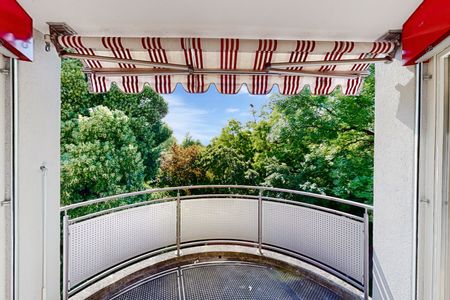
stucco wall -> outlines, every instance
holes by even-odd
[[[41,229],[42,223],[42,182],[40,166],[42,162],[47,162],[48,172],[47,225],[47,299],[59,299],[59,198],[60,190],[59,181],[60,149],[59,145],[60,121],[60,60],[54,50],[45,53],[44,48],[43,34],[35,30],[34,35],[35,51],[33,63],[19,62],[18,80],[19,84],[18,149],[18,260],[18,300],[24,300],[41,299],[42,267],[42,247],[43,233]]]
[[[413,240],[414,173],[414,146],[415,84],[414,68],[403,67],[400,61],[396,60],[390,64],[380,64],[376,66],[375,140],[374,208],[374,258],[373,299],[394,299],[403,300],[412,299],[414,274],[413,273],[413,253],[414,245]]]

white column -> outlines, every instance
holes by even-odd
[[[59,222],[60,184],[60,60],[52,47],[51,53],[44,50],[44,38],[42,33],[34,31],[34,59],[32,63],[19,61],[18,72],[18,164],[17,227],[18,232],[17,241],[17,299],[22,300],[37,299],[46,299],[51,300],[60,298],[59,292],[60,276],[59,264],[60,256],[59,245],[60,241]],[[42,228],[43,216],[42,193],[42,173],[40,169],[42,162],[46,163],[48,169],[46,210],[47,238],[46,243],[45,260],[42,259],[43,239],[44,234]],[[42,298],[43,268],[43,261],[46,261],[46,297]]]
[[[392,64],[377,64],[376,69],[375,128],[375,159],[374,182],[374,231],[373,243],[374,247],[373,268],[373,299],[399,299],[404,300],[413,299],[413,292],[415,277],[414,270],[415,252],[415,232],[414,219],[415,209],[415,168],[415,67],[403,67],[398,58]]]

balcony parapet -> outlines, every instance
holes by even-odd
[[[154,189],[111,196],[74,204],[60,208],[63,215],[63,272],[64,298],[74,294],[102,278],[142,259],[171,251],[178,257],[182,256],[183,249],[205,245],[242,245],[256,248],[260,256],[264,256],[264,251],[272,251],[300,259],[333,275],[361,290],[368,299],[369,263],[369,216],[372,206],[330,196],[286,189],[256,186],[222,185],[205,185]],[[117,205],[98,211],[89,211],[89,207],[111,204]],[[78,210],[87,210],[84,215],[74,217],[71,213]]]

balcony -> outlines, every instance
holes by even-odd
[[[369,214],[371,206],[338,198],[292,190],[264,187],[234,186],[197,186],[162,188],[112,196],[75,204],[60,208],[63,215],[62,233],[63,239],[63,292],[65,298],[82,299],[89,296],[95,299],[349,299],[368,298],[369,264]]]

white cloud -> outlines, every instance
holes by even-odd
[[[170,106],[174,107],[178,106],[184,106],[185,104],[182,99],[174,95],[165,95],[164,98],[169,105]]]
[[[202,109],[191,107],[186,104],[181,97],[178,97],[173,95],[163,96],[169,104],[169,112],[164,120],[173,131],[174,136],[180,143],[188,132],[194,139],[198,139],[205,144],[209,143],[210,139],[217,133],[216,129],[211,127],[206,120],[205,116],[210,113],[209,111]]]
[[[226,112],[231,113],[235,113],[240,111],[240,109],[238,108],[228,108],[227,107]]]

